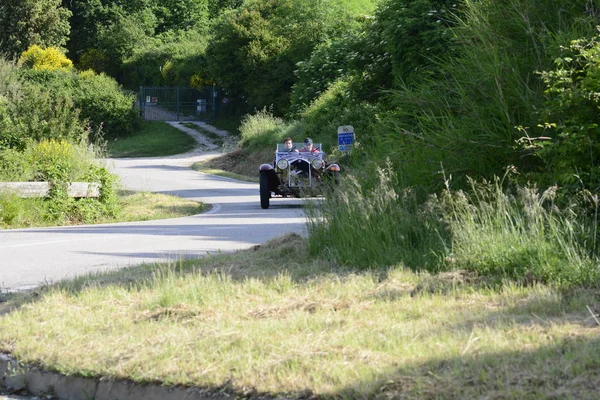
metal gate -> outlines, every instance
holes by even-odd
[[[178,121],[187,120],[202,120],[213,119],[215,116],[215,106],[216,88],[213,86],[200,89],[181,87],[140,87],[139,104],[141,118],[148,120]]]

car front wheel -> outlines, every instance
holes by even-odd
[[[271,193],[269,189],[269,180],[266,172],[261,172],[260,175],[259,187],[260,197],[261,209],[268,209],[270,201]]]

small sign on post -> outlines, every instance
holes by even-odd
[[[340,151],[345,152],[349,152],[353,147],[355,136],[354,130],[353,126],[339,126],[338,129],[338,147]]]

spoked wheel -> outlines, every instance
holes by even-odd
[[[269,180],[266,172],[261,172],[260,175],[259,187],[260,197],[261,209],[269,209],[271,193],[269,189]]]

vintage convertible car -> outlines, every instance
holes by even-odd
[[[340,168],[338,164],[327,164],[320,143],[315,143],[314,147],[319,152],[300,152],[288,151],[283,144],[278,144],[275,154],[275,160],[273,164],[262,164],[259,169],[260,177],[260,204],[263,209],[269,208],[271,197],[309,197],[322,195],[326,188],[339,182]]]

